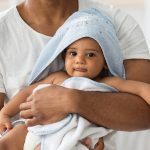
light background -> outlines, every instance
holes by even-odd
[[[140,25],[143,31],[147,41],[149,47],[150,49],[150,0],[99,0],[101,1],[108,4],[113,5],[122,9],[123,9],[136,19],[137,21]],[[0,0],[0,11],[2,11],[12,6],[21,1],[22,0]]]
[[[122,9],[129,13],[132,17],[133,16],[140,25],[143,31],[147,41],[149,47],[150,49],[150,0],[101,0],[101,1],[106,3],[109,4],[113,5]]]
[[[125,10],[127,12],[137,20],[137,21],[140,25],[144,33],[149,47],[150,47],[150,0],[99,0],[101,1],[115,6]],[[117,140],[118,144],[117,149],[122,150],[150,150],[150,130],[146,130],[148,131],[142,131],[138,133],[134,132],[129,136],[128,133],[126,134],[119,133],[118,136]],[[2,11],[14,5],[19,1],[22,1],[20,0],[0,0],[0,11]]]

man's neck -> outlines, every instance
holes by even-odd
[[[36,30],[36,28],[39,28],[39,30],[44,31],[46,35],[46,32],[46,31],[43,30],[44,26],[47,28],[47,26],[51,27],[52,30],[55,30],[62,24],[63,24],[66,19],[73,13],[78,10],[78,0],[26,0],[26,1],[20,4],[17,8],[20,14],[24,21]],[[40,25],[41,26],[41,30],[40,27]],[[47,34],[51,34],[49,33],[47,33]],[[54,29],[53,28],[54,26]]]

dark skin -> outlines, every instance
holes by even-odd
[[[71,14],[78,10],[78,1],[76,0],[72,1],[64,0],[63,1],[59,0],[35,0],[37,1],[31,0],[24,0],[24,2],[20,4],[17,8],[22,19],[32,28],[36,31],[40,33],[44,34],[48,36],[53,36],[56,31],[64,22]]]
[[[5,95],[6,94],[2,93],[0,95],[0,111],[2,109],[4,105],[4,101]]]

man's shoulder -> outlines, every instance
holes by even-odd
[[[105,12],[107,14],[112,18],[114,18],[114,16],[118,15],[118,14],[122,16],[122,15],[125,16],[127,15],[127,13],[121,9],[112,5],[104,3],[104,2],[97,0],[85,0],[87,1],[83,0],[79,0],[79,3],[80,9],[89,8],[89,7],[91,8],[95,8],[101,11],[101,10]]]
[[[5,21],[9,18],[12,17],[14,9],[16,8],[13,7],[11,8],[10,8],[4,11],[0,12],[0,23],[4,22]]]
[[[116,21],[118,22],[120,22],[120,21],[122,18],[127,16],[128,14],[124,11],[119,8],[116,7],[112,5],[110,5],[98,0],[86,0],[86,2],[85,4],[85,0],[79,0],[80,9],[90,8],[94,8],[100,11],[102,11],[108,15],[112,20],[115,24]],[[117,16],[117,20],[116,20],[116,16]]]
[[[2,47],[2,45],[8,45],[6,44],[11,42],[9,41],[13,39],[11,38],[14,38],[14,36],[18,35],[14,33],[17,32],[15,31],[20,32],[16,30],[19,30],[18,25],[19,27],[18,23],[19,24],[17,20],[18,18],[16,8],[16,6],[13,7],[12,7],[2,12],[0,12],[0,35],[4,36],[2,37],[4,38],[0,38],[0,47]]]
[[[2,12],[0,12],[0,34],[4,33],[7,29],[7,27],[11,24],[13,17],[14,12],[13,14],[14,8],[11,8]]]

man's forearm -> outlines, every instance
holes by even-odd
[[[79,101],[75,100],[76,104],[72,107],[74,108],[73,113],[76,113],[82,116],[92,122],[101,126],[117,130],[130,131],[134,131],[138,130],[149,129],[150,127],[150,106],[146,103],[139,97],[131,94],[125,93],[109,93],[91,92],[75,91],[75,99],[79,98],[78,99],[78,100]]]
[[[5,95],[4,93],[0,93],[0,111],[2,109],[4,105],[4,101]]]

